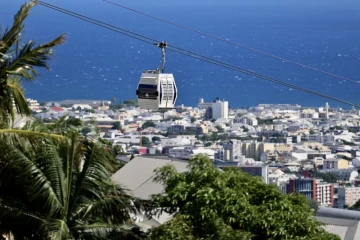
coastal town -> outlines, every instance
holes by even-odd
[[[121,182],[132,187],[138,197],[150,197],[152,186],[143,186],[159,165],[169,162],[176,162],[183,165],[197,154],[206,154],[217,168],[237,167],[252,175],[261,177],[265,183],[275,185],[284,193],[299,192],[321,207],[350,208],[360,199],[360,180],[358,172],[360,165],[360,110],[351,109],[333,108],[327,103],[319,107],[304,107],[297,104],[260,104],[254,107],[230,109],[228,102],[217,97],[212,101],[207,102],[201,98],[195,107],[177,106],[173,110],[153,111],[141,109],[137,106],[136,100],[125,100],[118,104],[114,98],[109,101],[97,100],[69,100],[57,102],[41,102],[31,99],[27,100],[35,118],[49,124],[62,118],[77,118],[86,123],[79,131],[88,138],[95,140],[99,137],[109,142],[113,148],[117,146],[122,150],[116,159],[125,163],[138,162],[134,167],[126,165],[120,171],[139,178],[137,185],[131,184],[132,178],[125,179],[124,174],[114,174]],[[143,173],[139,172],[138,164],[146,166]],[[19,128],[26,123],[19,121]],[[141,185],[145,193],[138,189]]]
[[[250,3],[246,1],[188,2],[144,2],[122,4],[106,0],[83,4],[59,2],[56,6],[46,1],[30,0],[26,2],[7,1],[1,9],[3,25],[0,33],[0,240],[34,239],[179,240],[245,240],[286,239],[349,240],[360,239],[360,109],[356,87],[347,84],[359,84],[357,72],[357,37],[347,27],[356,25],[356,4],[308,3]],[[147,21],[143,17],[154,19],[201,35],[197,37]],[[10,12],[15,12],[12,24],[7,23]],[[120,13],[114,8],[124,8],[132,14]],[[230,44],[249,53],[229,48]],[[29,20],[25,20],[36,6]]]

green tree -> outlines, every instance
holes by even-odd
[[[113,145],[113,150],[115,158],[117,155],[124,155],[125,153],[124,149],[119,145],[115,145],[114,147]]]
[[[134,211],[132,204],[133,199],[127,194],[126,190],[112,182],[110,177],[116,162],[111,154],[95,143],[79,138],[77,132],[71,131],[67,136],[43,134],[31,132],[32,138],[28,137],[24,132],[10,132],[6,135],[2,134],[0,141],[0,149],[6,149],[6,154],[0,155],[0,235],[7,234],[12,234],[15,239],[106,239],[111,232],[117,231],[126,233],[125,227],[131,228],[130,212]],[[17,138],[10,138],[11,134],[15,134]]]
[[[120,122],[117,121],[112,124],[112,126],[113,124],[112,129],[121,130],[122,126],[121,126]]]
[[[141,137],[142,145],[143,146],[149,146],[151,143],[150,139],[147,137],[143,136]]]
[[[357,201],[357,202],[350,207],[348,207],[348,209],[353,210],[360,211],[360,200]]]
[[[84,127],[81,131],[81,132],[83,135],[87,135],[88,133],[92,132],[92,129],[88,127]]]
[[[197,120],[195,119],[197,118],[191,117],[190,121],[191,119],[191,123],[193,123]]]
[[[188,171],[184,173],[178,173],[172,165],[168,165],[157,170],[155,180],[165,185],[164,194],[153,195],[153,209],[159,209],[152,213],[165,212],[175,217],[159,227],[152,229],[149,235],[149,239],[189,239],[193,240],[208,239],[250,239],[255,240],[272,239],[276,240],[287,239],[300,239],[337,240],[341,238],[325,231],[314,217],[311,209],[305,197],[299,194],[285,195],[275,186],[266,184],[260,178],[251,176],[236,168],[230,168],[224,171],[220,171],[214,167],[212,162],[206,156],[198,155],[189,162]]]
[[[37,1],[32,1],[23,5],[14,17],[14,21],[11,27],[6,29],[3,33],[0,33],[0,122],[2,123],[3,127],[8,125],[10,119],[14,121],[16,113],[23,115],[30,115],[31,113],[24,95],[22,84],[22,80],[30,81],[34,80],[39,75],[35,67],[49,68],[47,63],[53,52],[52,48],[60,44],[64,41],[64,35],[62,35],[48,43],[36,46],[34,41],[31,40],[24,44],[21,44],[21,34],[24,28],[24,21],[28,15],[31,8],[37,4]]]
[[[250,130],[244,126],[240,127],[243,129],[243,132],[248,132]]]
[[[115,105],[117,101],[116,97],[112,97],[113,98],[110,98],[112,106],[113,105]]]
[[[113,104],[110,106],[110,110],[111,109],[115,110],[124,108],[124,104],[115,104],[117,103]]]
[[[312,128],[309,130],[309,134],[312,134],[310,135],[315,134],[315,132]]]
[[[154,123],[150,121],[146,121],[146,122],[142,124],[142,129],[144,129],[150,127],[155,127],[155,124]]]
[[[157,136],[153,136],[151,140],[153,141],[151,142],[161,141],[161,138]]]
[[[323,179],[324,182],[331,183],[336,183],[338,180],[338,175],[334,173],[329,172],[325,173],[315,172],[316,176],[316,178],[320,178]]]
[[[218,126],[216,126],[217,129],[219,133],[223,133],[224,131],[224,129],[222,127]]]
[[[128,100],[124,100],[122,103],[127,106],[132,106],[137,107],[138,105],[138,103],[137,99],[130,99]]]

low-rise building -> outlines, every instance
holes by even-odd
[[[342,187],[338,188],[338,208],[341,208],[350,207],[357,202],[360,198],[360,187]]]
[[[324,160],[323,169],[348,169],[349,165],[347,160],[343,159],[339,159],[331,158],[330,159],[326,159]]]
[[[330,145],[335,143],[335,136],[332,132],[332,134],[328,134],[324,135],[322,132],[320,132],[316,134],[310,134],[309,137],[309,142],[316,142],[324,144]]]
[[[203,154],[208,156],[210,159],[214,159],[214,152],[212,149],[202,148],[196,148],[189,146],[186,146],[182,147],[178,147],[170,148],[169,151],[168,156],[172,158],[179,159],[187,160],[192,159],[195,155],[199,154]]]

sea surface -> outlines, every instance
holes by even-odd
[[[288,0],[261,1],[239,0],[193,0],[171,1],[159,0],[149,1],[145,0],[127,1],[111,0],[144,12],[263,51],[360,82],[360,0],[306,0],[302,1]],[[40,5],[34,8],[26,22],[25,32],[22,36],[24,41],[32,39],[39,43],[44,43],[64,32],[67,36],[66,43],[55,49],[55,54],[52,58],[49,71],[40,70],[41,76],[34,83],[25,83],[26,96],[42,101],[47,100],[82,99],[109,99],[114,96],[119,100],[136,98],[135,91],[142,71],[159,67],[161,62],[161,52],[157,47],[102,28],[44,7]],[[47,0],[46,2],[135,32],[195,52],[262,74],[351,102],[360,104],[360,84],[348,82],[281,61],[152,19],[112,5],[100,0]],[[229,101],[230,107],[252,106],[262,103],[297,103],[303,106],[322,106],[328,101],[331,106],[347,107],[341,104],[237,72],[168,51],[165,71],[174,73],[179,91],[178,104],[182,104],[195,106],[201,97],[210,102],[217,97]],[[24,1],[16,0],[0,0],[0,25],[2,30],[12,22],[13,16]]]

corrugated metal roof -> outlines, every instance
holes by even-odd
[[[168,158],[153,157],[149,157],[137,156],[112,176],[113,181],[122,185],[128,188],[132,192],[134,196],[143,199],[149,199],[152,194],[157,194],[162,192],[164,188],[162,184],[154,182],[155,172],[154,174],[155,169],[159,168],[168,164],[173,164],[176,169],[180,172],[186,171],[187,162]]]

